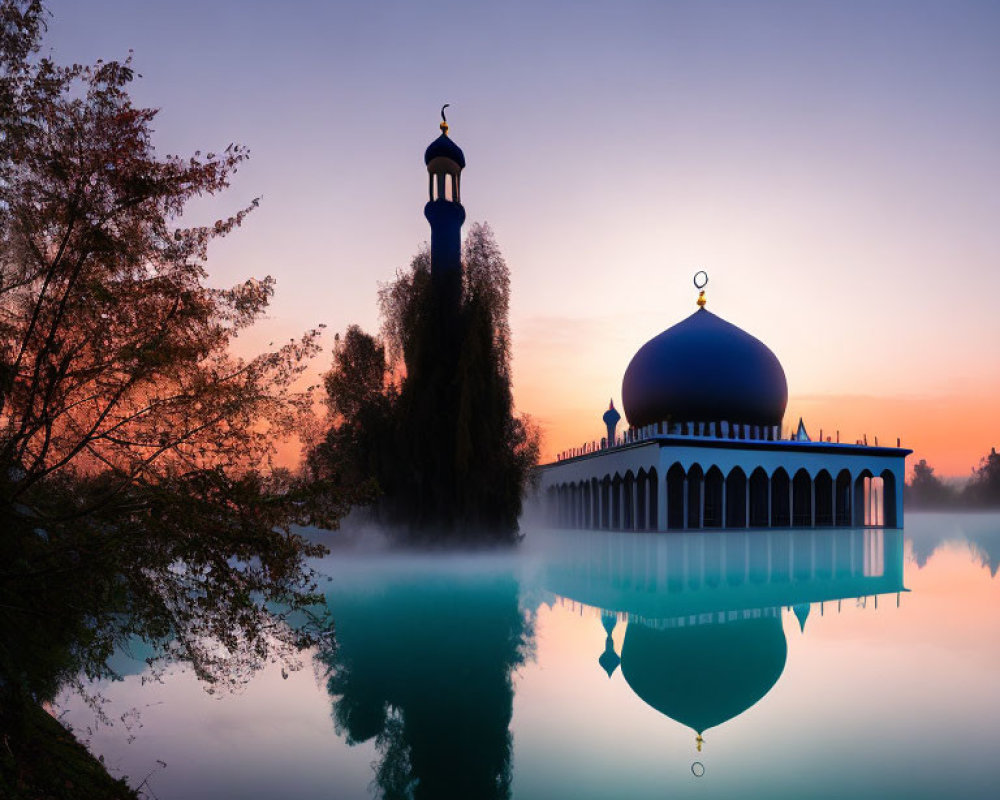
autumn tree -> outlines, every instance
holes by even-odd
[[[190,200],[224,191],[249,153],[236,143],[188,157],[159,155],[151,138],[156,110],[134,106],[128,90],[136,76],[130,61],[64,66],[37,56],[46,12],[32,0],[0,0],[0,377],[0,689],[6,698],[45,699],[75,674],[100,675],[113,644],[132,632],[155,640],[210,681],[236,680],[276,654],[289,658],[310,637],[281,623],[284,613],[308,608],[312,598],[304,557],[322,551],[291,532],[292,522],[335,523],[347,501],[338,491],[319,491],[270,466],[275,440],[293,428],[312,401],[291,387],[317,349],[315,330],[273,352],[242,360],[229,351],[233,339],[261,316],[275,287],[269,276],[222,290],[206,285],[206,260],[210,243],[241,226],[258,201],[208,225],[192,225],[182,216]]]

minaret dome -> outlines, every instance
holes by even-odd
[[[460,203],[460,175],[466,164],[464,154],[460,147],[452,141],[448,135],[449,126],[443,110],[449,106],[445,104],[441,111],[442,121],[440,125],[441,135],[426,148],[424,159],[429,173],[429,198],[431,202],[438,200]]]

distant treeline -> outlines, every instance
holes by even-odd
[[[1000,508],[1000,455],[993,447],[990,453],[981,460],[978,468],[974,469],[970,480],[962,489],[946,483],[934,474],[934,469],[923,458],[914,466],[913,475],[905,488],[905,502],[911,508],[919,509],[972,508]]]

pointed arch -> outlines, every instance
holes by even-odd
[[[882,500],[882,523],[884,527],[893,528],[898,527],[897,512],[897,490],[895,474],[892,470],[887,469],[882,471],[881,476],[883,487]]]
[[[725,492],[725,483],[723,475],[720,469],[713,464],[705,474],[703,527],[722,527],[724,522]]]
[[[791,484],[788,474],[783,467],[778,467],[771,477],[771,527],[789,527],[791,523]]]
[[[735,466],[726,478],[725,489],[725,527],[743,528],[748,526],[748,506],[749,502],[747,480],[746,475],[742,468]]]
[[[698,463],[691,465],[687,472],[687,528],[703,528],[703,509],[704,471]]]
[[[764,468],[758,467],[751,473],[748,483],[749,516],[748,525],[752,527],[767,527],[770,523],[770,490],[769,479]]]
[[[623,481],[621,476],[616,472],[611,481],[611,514],[610,529],[619,531],[622,527],[622,495]]]
[[[635,494],[635,519],[634,530],[646,530],[648,526],[647,511],[647,504],[648,492],[647,481],[648,477],[645,469],[640,469],[636,477]]]
[[[659,530],[660,526],[659,509],[659,481],[657,471],[655,467],[651,467],[647,475],[647,495],[648,499],[647,510],[647,530]]]
[[[870,524],[870,486],[873,475],[870,470],[864,469],[854,478],[853,523],[854,527],[862,527]]]
[[[813,488],[812,480],[806,468],[801,468],[794,475],[792,484],[792,524],[796,527],[810,527],[813,523],[813,500],[812,496]]]
[[[635,477],[632,471],[628,470],[625,474],[623,482],[622,503],[623,512],[622,523],[622,528],[627,531],[635,530]]]
[[[613,517],[613,507],[612,494],[613,490],[611,476],[607,474],[601,480],[600,488],[601,496],[601,507],[600,528],[607,530],[611,528],[611,521]]]
[[[668,469],[666,477],[667,487],[667,529],[683,529],[687,518],[686,509],[686,499],[685,482],[687,477],[686,473],[680,463],[676,462]]]
[[[851,485],[852,481],[850,471],[843,468],[837,475],[834,488],[835,496],[834,507],[835,516],[834,525],[839,526],[850,526],[852,522],[851,508],[852,498]]]
[[[815,523],[816,527],[828,527],[834,525],[834,488],[832,476],[826,469],[821,469],[816,475],[814,479]]]

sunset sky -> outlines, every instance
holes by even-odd
[[[427,240],[425,146],[437,135],[438,109],[448,101],[452,137],[467,154],[461,192],[469,220],[489,222],[512,270],[515,402],[543,425],[546,456],[601,436],[601,414],[611,396],[619,406],[622,373],[640,344],[695,310],[694,271],[709,271],[708,308],[763,340],[781,360],[790,386],[786,429],[803,416],[810,432],[904,444],[946,475],[963,476],[1000,440],[1000,8],[997,2],[501,2],[384,2],[53,0],[46,49],[61,62],[122,58],[134,49],[137,102],[163,109],[155,122],[157,149],[164,154],[219,150],[233,140],[248,145],[253,157],[226,195],[191,207],[195,221],[212,221],[261,195],[261,206],[244,227],[211,251],[209,277],[216,286],[271,273],[279,283],[270,316],[245,346],[262,347],[322,322],[337,331],[354,322],[377,329],[376,291]]]

